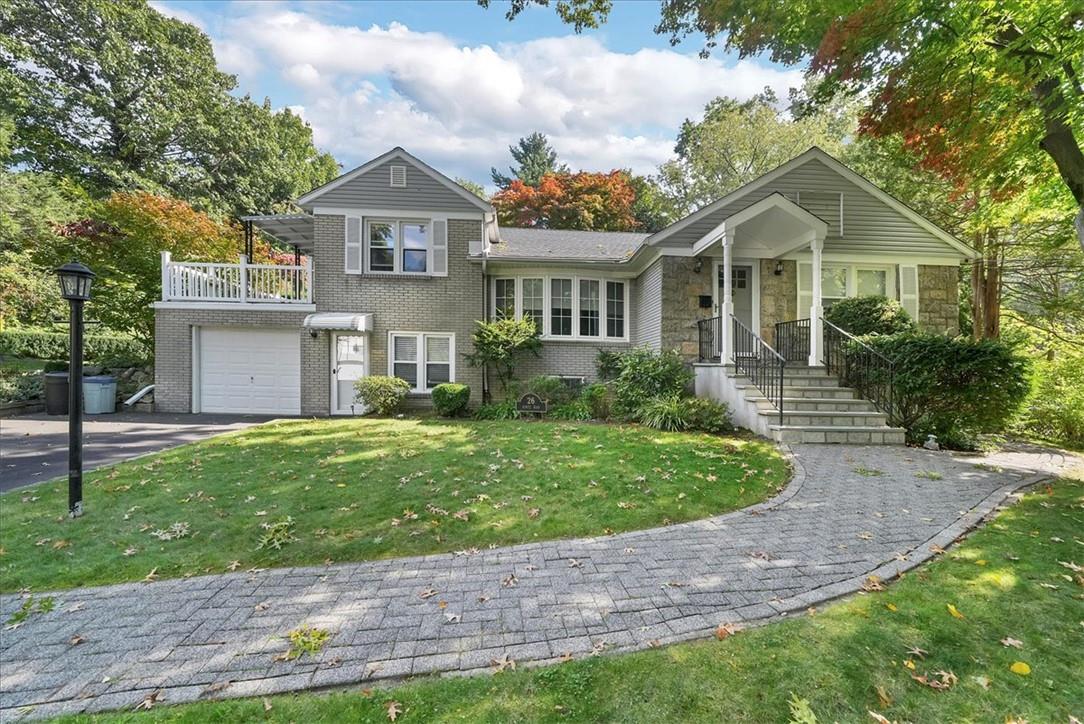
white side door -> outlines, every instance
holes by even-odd
[[[367,335],[332,333],[331,338],[331,359],[332,363],[331,378],[331,413],[337,415],[363,414],[366,408],[359,402],[355,402],[354,382],[368,374],[368,347],[369,341]]]

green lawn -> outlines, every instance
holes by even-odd
[[[225,722],[246,720],[387,722],[386,708],[391,701],[401,704],[400,722],[460,721],[479,722],[537,721],[646,722],[673,721],[788,722],[792,697],[805,700],[819,722],[873,722],[870,711],[899,722],[1067,722],[1084,717],[1084,575],[1070,567],[1084,561],[1084,481],[1065,480],[1031,494],[941,558],[879,592],[856,596],[803,617],[737,633],[726,638],[619,656],[590,658],[531,671],[506,672],[477,679],[424,679],[391,689],[353,689],[328,695],[306,694],[157,708],[147,714],[122,713],[97,717],[95,721]],[[941,680],[941,670],[951,685],[941,692],[913,680],[912,675]],[[1027,676],[1011,671],[1017,661],[1031,668]],[[949,604],[963,617],[952,616]]]
[[[342,419],[272,423],[173,450],[87,475],[84,517],[75,521],[66,519],[66,481],[54,481],[0,496],[0,590],[45,589],[138,580],[151,573],[160,578],[251,568],[365,560],[623,531],[700,518],[749,505],[767,498],[783,486],[789,476],[784,460],[769,443],[752,439],[658,432],[639,426],[555,423]]]

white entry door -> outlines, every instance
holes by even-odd
[[[214,328],[204,327],[199,330],[198,379],[201,412],[300,415],[300,331],[291,329]]]
[[[354,382],[368,374],[368,340],[366,335],[346,334],[332,334],[332,413],[341,415],[360,414],[364,412],[363,404],[355,402]]]

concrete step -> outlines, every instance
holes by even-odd
[[[871,402],[862,399],[803,397],[784,397],[783,402],[784,409],[788,411],[827,411],[858,412],[865,411],[876,412],[876,408]],[[761,409],[775,409],[774,405],[763,396],[746,395],[746,399],[755,404]]]
[[[783,376],[784,384],[789,386],[818,387],[834,387],[839,385],[839,381],[837,377],[830,375],[799,374],[795,375],[787,373]]]
[[[904,444],[904,432],[902,428],[864,426],[780,425],[771,425],[770,429],[773,439],[778,442],[791,444],[798,443],[837,443],[860,444]]]
[[[835,387],[824,386],[812,387],[784,385],[783,390],[783,394],[784,398],[791,397],[799,397],[807,399],[855,399],[855,392],[852,388],[833,386]]]
[[[859,411],[855,412],[831,411],[790,411],[784,406],[781,425],[787,427],[797,427],[806,426],[839,428],[860,427],[887,427],[887,414],[875,411]],[[779,412],[774,409],[761,410],[757,414],[775,420],[779,420]]]

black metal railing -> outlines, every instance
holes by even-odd
[[[800,362],[808,360],[810,352],[810,319],[806,318],[777,323],[774,330],[775,334],[774,343],[775,349],[789,362]]]
[[[783,390],[786,359],[735,317],[731,315],[733,335],[734,363],[737,372],[749,378],[753,385],[762,392],[771,404],[776,407],[779,413],[779,423],[783,425]]]
[[[893,395],[894,371],[892,360],[848,332],[826,320],[822,320],[823,326],[823,362],[828,372],[837,376],[841,385],[854,388],[863,398],[870,401],[880,410],[888,415],[889,424],[897,424],[897,418]]]
[[[698,352],[699,362],[709,362],[718,360],[721,354],[722,318],[718,316],[697,321],[699,347]]]

